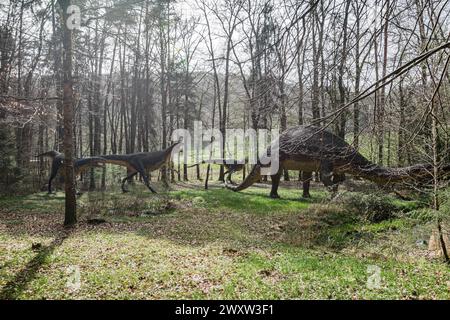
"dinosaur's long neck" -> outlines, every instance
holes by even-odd
[[[260,165],[254,165],[249,175],[242,182],[242,183],[237,186],[233,186],[228,184],[228,181],[225,182],[226,187],[231,190],[236,191],[240,191],[245,189],[249,187],[256,182],[260,180],[261,176],[261,169]]]
[[[170,161],[171,159],[172,152],[177,152],[179,151],[178,147],[179,148],[181,144],[181,142],[178,142],[174,143],[170,146],[165,149],[164,152],[164,156],[165,162]]]
[[[420,164],[406,167],[396,168],[384,167],[371,162],[358,153],[349,163],[348,166],[343,167],[344,171],[349,173],[377,183],[379,185],[386,185],[398,183],[405,183],[417,181],[424,182],[432,179],[433,170],[431,165],[425,164]]]

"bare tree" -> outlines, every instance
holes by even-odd
[[[76,214],[76,197],[74,177],[73,154],[73,90],[72,67],[72,30],[67,26],[68,16],[68,8],[71,4],[71,0],[58,0],[62,13],[63,45],[64,51],[62,72],[63,70],[63,108],[64,130],[64,152],[65,158],[64,162],[65,172],[65,215],[64,226],[70,226],[77,222]]]

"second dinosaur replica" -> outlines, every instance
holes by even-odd
[[[205,160],[201,161],[201,164],[216,164],[223,165],[225,168],[224,176],[227,175],[227,180],[231,183],[233,183],[231,179],[232,174],[243,170],[245,165],[245,162],[247,162],[247,159],[243,160],[225,159],[227,160],[217,159],[208,159],[210,160]],[[198,165],[199,164],[196,164],[188,166],[188,168],[193,167]]]
[[[125,166],[129,171],[128,176],[122,180],[121,188],[123,192],[128,192],[125,188],[125,182],[129,179],[140,173],[148,189],[154,193],[157,193],[150,185],[147,173],[161,168],[169,163],[173,149],[181,144],[181,140],[180,140],[169,147],[163,150],[151,152],[144,152],[121,155],[104,155],[97,157],[84,158],[74,160],[74,166],[75,174],[77,175],[91,166],[101,166],[100,163],[107,163]],[[41,157],[45,156],[52,159],[52,163],[51,172],[48,184],[48,192],[51,193],[51,187],[52,181],[56,176],[64,160],[64,155],[56,151],[50,151],[39,155],[36,157]]]
[[[126,181],[139,173],[142,177],[146,186],[153,193],[157,193],[150,185],[147,173],[161,168],[168,165],[171,159],[171,155],[173,150],[183,142],[180,140],[163,150],[150,152],[144,152],[121,155],[105,155],[99,156],[107,163],[119,165],[127,167],[128,171],[128,176],[122,179],[121,187],[123,192],[129,191],[125,187]]]
[[[280,177],[283,170],[297,170],[307,172],[320,172],[321,180],[326,187],[331,187],[337,183],[344,174],[354,175],[374,182],[378,185],[384,187],[401,183],[412,183],[416,182],[427,183],[433,179],[431,165],[420,164],[402,168],[389,168],[378,165],[371,162],[363,156],[354,148],[342,139],[327,131],[315,126],[298,126],[287,130],[279,136],[279,169],[277,173],[271,176],[272,180],[272,186],[270,194],[271,198],[279,198],[278,191]],[[261,179],[261,164],[255,164],[246,179],[241,184],[234,186],[227,184],[227,188],[236,191],[242,191]],[[441,168],[441,175],[450,174],[450,165]]]

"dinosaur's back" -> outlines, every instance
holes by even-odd
[[[359,163],[368,162],[357,150],[346,142],[341,138],[330,132],[325,129],[314,126],[297,126],[284,131],[279,138],[280,159],[302,160],[306,158],[317,160],[326,160],[344,162],[355,161]]]

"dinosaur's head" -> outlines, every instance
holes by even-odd
[[[183,145],[183,138],[181,135],[176,141],[172,141],[172,143],[168,149],[172,151],[171,152],[172,154],[176,153],[181,152],[181,149]]]
[[[183,138],[181,137],[179,137],[177,141],[173,142],[172,143],[166,150],[165,148],[165,153],[166,161],[170,161],[170,159],[174,159],[176,155],[180,153],[180,149],[182,148],[183,144]]]
[[[177,139],[179,140],[173,141],[172,140],[172,145],[177,145],[183,143],[184,139],[183,140],[183,136],[181,136]]]
[[[261,179],[261,167],[259,164],[255,164],[257,165],[254,165],[250,173],[245,179],[242,183],[237,186],[233,186],[228,183],[228,181],[225,181],[225,187],[229,189],[235,191],[240,191],[245,189],[249,187],[253,184]]]

